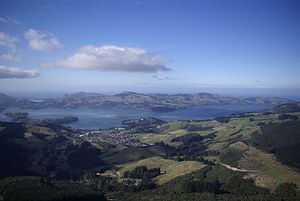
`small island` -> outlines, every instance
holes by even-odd
[[[69,124],[75,122],[79,120],[79,118],[74,116],[65,116],[67,117],[59,118],[50,118],[42,120],[42,123],[59,124]]]
[[[5,115],[6,116],[11,119],[12,122],[23,122],[28,120],[28,117],[29,113],[25,112],[6,112]]]
[[[178,109],[180,108],[165,106],[156,106],[149,108],[152,110],[150,111],[157,112],[172,112],[177,110]]]

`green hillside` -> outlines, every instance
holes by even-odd
[[[250,113],[242,116],[228,117],[226,121],[213,120],[201,121],[180,121],[164,123],[158,127],[159,132],[143,133],[133,133],[136,129],[132,128],[128,131],[131,136],[135,134],[142,144],[138,146],[123,145],[105,141],[97,141],[97,138],[82,138],[76,130],[53,124],[0,123],[0,164],[1,176],[0,185],[1,199],[8,200],[102,200],[208,200],[297,200],[299,196],[300,178],[299,167],[300,121],[293,116],[299,117],[299,113],[290,113],[283,118],[275,113]],[[50,195],[45,199],[45,193]]]

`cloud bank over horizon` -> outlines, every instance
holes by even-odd
[[[39,74],[39,72],[35,69],[29,69],[27,70],[16,67],[12,67],[0,66],[0,78],[34,78],[38,76]]]
[[[142,48],[123,47],[119,46],[111,45],[105,45],[100,47],[96,47],[91,45],[87,45],[82,47],[72,55],[66,58],[47,65],[45,66],[52,67],[58,67],[74,69],[83,70],[109,71],[112,72],[118,71],[123,72],[136,72],[151,73],[161,71],[167,71],[171,70],[166,65],[171,61],[155,53],[151,53],[146,50]]]

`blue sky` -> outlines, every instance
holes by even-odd
[[[248,89],[264,89],[269,94],[273,90],[299,92],[300,84],[300,1],[294,0],[186,0],[150,0],[46,1],[42,0],[30,1],[0,0],[0,92],[62,92],[87,91],[114,92],[128,90],[147,92],[160,92],[225,91],[232,88],[242,92]]]

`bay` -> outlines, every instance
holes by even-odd
[[[182,120],[200,120],[209,119],[220,116],[226,116],[234,113],[258,111],[272,107],[272,105],[204,105],[202,106],[194,107],[168,112],[156,112],[141,108],[130,109],[120,108],[76,108],[74,109],[58,108],[30,109],[12,108],[8,108],[3,111],[0,115],[0,121],[7,121],[11,120],[4,115],[5,112],[28,112],[30,118],[36,119],[55,118],[61,118],[67,116],[75,116],[79,118],[79,121],[68,124],[66,125],[76,128],[86,129],[107,128],[121,126],[121,121],[128,119],[144,117],[154,117],[165,120],[169,121]]]

